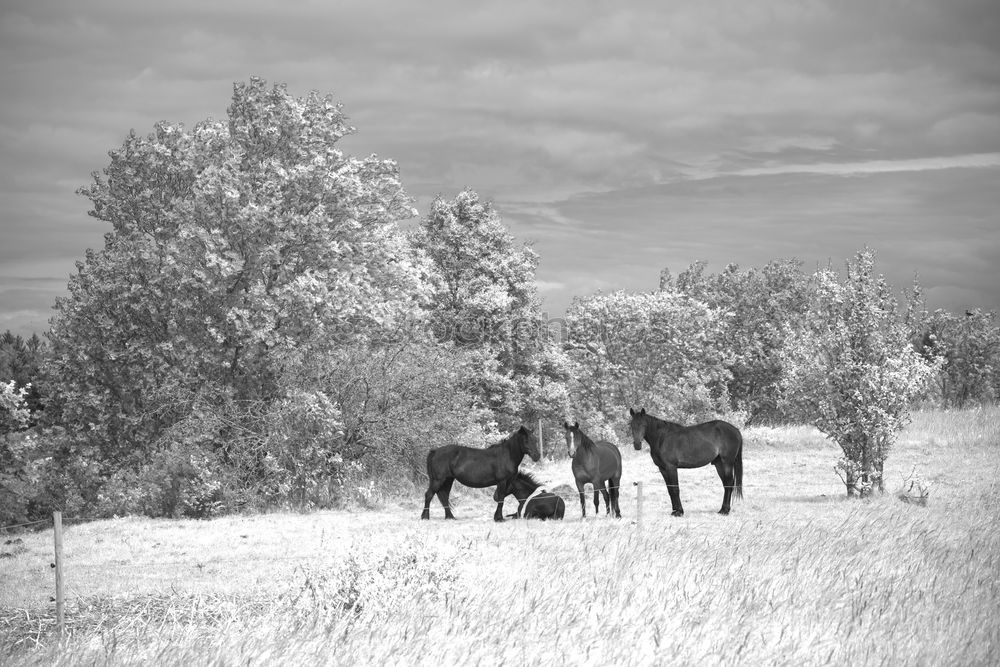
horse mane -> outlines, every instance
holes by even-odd
[[[649,423],[657,429],[662,428],[682,428],[682,425],[659,418],[652,415],[647,412],[645,416]]]
[[[514,440],[519,434],[519,430],[515,430],[514,432],[505,437],[501,440],[488,446],[486,449],[491,449],[495,448],[500,447]]]
[[[578,428],[577,430],[581,436],[581,445],[585,447],[594,447],[595,443],[592,439],[583,432],[583,430]]]
[[[530,484],[537,488],[542,486],[541,482],[531,474],[527,472],[519,470],[517,474],[517,478]]]

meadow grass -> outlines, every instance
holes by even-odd
[[[127,518],[70,526],[65,535],[68,637],[60,643],[52,631],[51,531],[22,535],[16,554],[0,561],[0,662],[7,664],[149,664],[182,665],[265,664],[731,664],[997,664],[1000,660],[1000,484],[1000,409],[917,413],[886,463],[888,494],[868,501],[848,500],[834,469],[837,446],[807,427],[745,429],[745,498],[728,517],[719,516],[721,485],[712,467],[680,472],[685,518],[670,518],[667,493],[647,453],[623,442],[622,520],[594,514],[589,492],[586,520],[581,518],[579,500],[569,496],[565,522],[510,521],[494,525],[489,491],[454,488],[456,521],[447,523],[435,499],[430,522],[418,521],[423,494],[389,500],[379,511],[239,516],[206,521],[176,521]],[[914,468],[932,487],[924,508],[899,502],[891,493]],[[572,481],[567,460],[524,466],[554,487]],[[635,482],[643,483],[643,515],[637,523]]]

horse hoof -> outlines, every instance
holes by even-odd
[[[682,517],[685,515],[684,514],[683,510],[674,510],[671,514],[671,516],[678,517]]]
[[[731,510],[723,508],[725,509],[721,509],[718,513],[721,515],[729,515]]]

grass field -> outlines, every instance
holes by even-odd
[[[1000,410],[917,413],[886,463],[887,488],[894,492],[914,467],[933,486],[927,507],[904,504],[890,494],[869,501],[847,500],[833,469],[837,447],[810,428],[746,429],[744,498],[729,517],[718,516],[722,487],[712,467],[680,472],[685,518],[670,518],[667,493],[647,453],[622,442],[624,469],[621,521],[592,513],[582,521],[578,501],[568,502],[565,522],[493,522],[489,492],[455,488],[456,522],[446,522],[436,499],[430,522],[421,522],[422,489],[405,489],[377,511],[239,516],[206,521],[176,521],[129,518],[72,525],[65,532],[68,638],[60,644],[53,633],[51,529],[0,546],[10,557],[0,558],[0,663],[209,665],[248,664],[734,664],[1000,664]],[[525,465],[551,486],[571,482],[567,460]],[[635,480],[645,484],[642,524],[636,524]]]

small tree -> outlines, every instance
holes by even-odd
[[[847,273],[844,279],[828,268],[814,274],[813,304],[788,348],[786,366],[789,370],[784,385],[787,398],[805,420],[813,424],[841,447],[844,456],[836,467],[850,495],[868,496],[875,490],[883,491],[883,466],[897,433],[908,423],[910,400],[919,394],[936,369],[914,350],[907,327],[897,311],[896,302],[884,277],[875,273],[875,253],[866,247],[847,263]]]
[[[450,343],[463,350],[481,352],[483,363],[476,392],[494,412],[504,429],[525,420],[531,421],[543,415],[562,419],[565,392],[559,352],[545,329],[534,278],[539,256],[526,244],[518,244],[503,223],[500,214],[491,203],[482,201],[474,190],[464,190],[453,199],[437,198],[412,236],[413,245],[433,261],[438,285],[429,309],[432,326],[439,341]]]
[[[988,404],[997,400],[997,390],[1000,385],[1000,330],[995,313],[976,309],[958,315],[942,310],[936,310],[925,318],[923,331],[917,347],[926,358],[941,360],[941,370],[937,377],[937,391],[944,406],[961,408],[971,404]]]
[[[27,457],[23,454],[25,440],[16,433],[26,428],[30,421],[30,411],[27,400],[30,387],[18,387],[16,381],[6,382],[0,381],[0,522],[5,523],[20,521],[27,519],[24,495],[20,491],[25,485]]]

